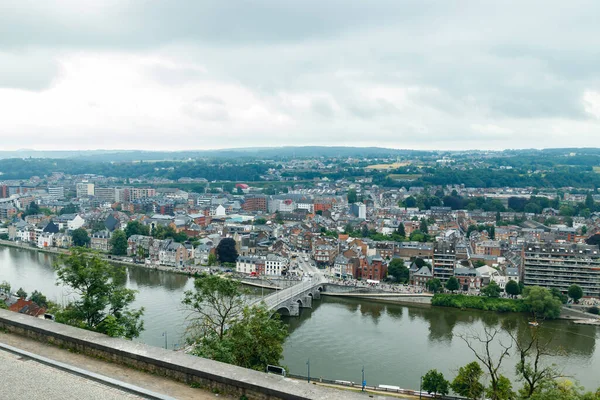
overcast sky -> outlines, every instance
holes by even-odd
[[[600,1],[525,1],[285,0],[260,1],[154,0],[0,0],[0,149],[144,149],[165,150],[294,145],[336,145],[428,149],[492,149],[541,147],[600,147]]]

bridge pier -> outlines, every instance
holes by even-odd
[[[289,303],[287,307],[289,310],[289,315],[292,316],[299,316],[300,312],[300,305],[296,302],[289,302],[290,304]]]
[[[312,308],[312,297],[308,295],[305,295],[301,297],[302,304],[302,308]]]

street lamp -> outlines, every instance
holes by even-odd
[[[306,364],[307,366],[307,382],[310,383],[310,359],[308,359]]]
[[[168,332],[166,331],[164,332],[163,332],[162,336],[166,337],[165,338],[165,349],[169,348],[168,347],[167,343],[168,339]]]
[[[423,398],[422,397],[422,382],[423,376],[421,376],[420,379],[420,384],[419,395],[419,399]]]
[[[365,389],[366,383],[364,373],[364,364],[362,367],[362,391],[366,390]]]

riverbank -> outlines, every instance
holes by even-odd
[[[326,290],[321,293],[322,296],[353,298],[375,302],[394,304],[417,306],[430,306],[431,304],[432,295],[428,294],[413,294],[391,293],[331,293]]]

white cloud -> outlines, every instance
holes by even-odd
[[[573,136],[588,146],[600,146],[600,77],[595,50],[600,46],[600,31],[593,16],[600,8],[597,2],[580,0],[567,9],[520,1],[494,5],[466,1],[460,9],[436,2],[377,0],[350,7],[342,0],[309,1],[285,6],[268,0],[233,6],[225,2],[161,1],[147,3],[58,0],[39,6],[39,2],[6,0],[9,4],[0,15],[0,138],[3,149],[27,147],[46,148],[120,148],[175,149],[319,144],[384,146],[409,148],[500,148],[572,146]]]

